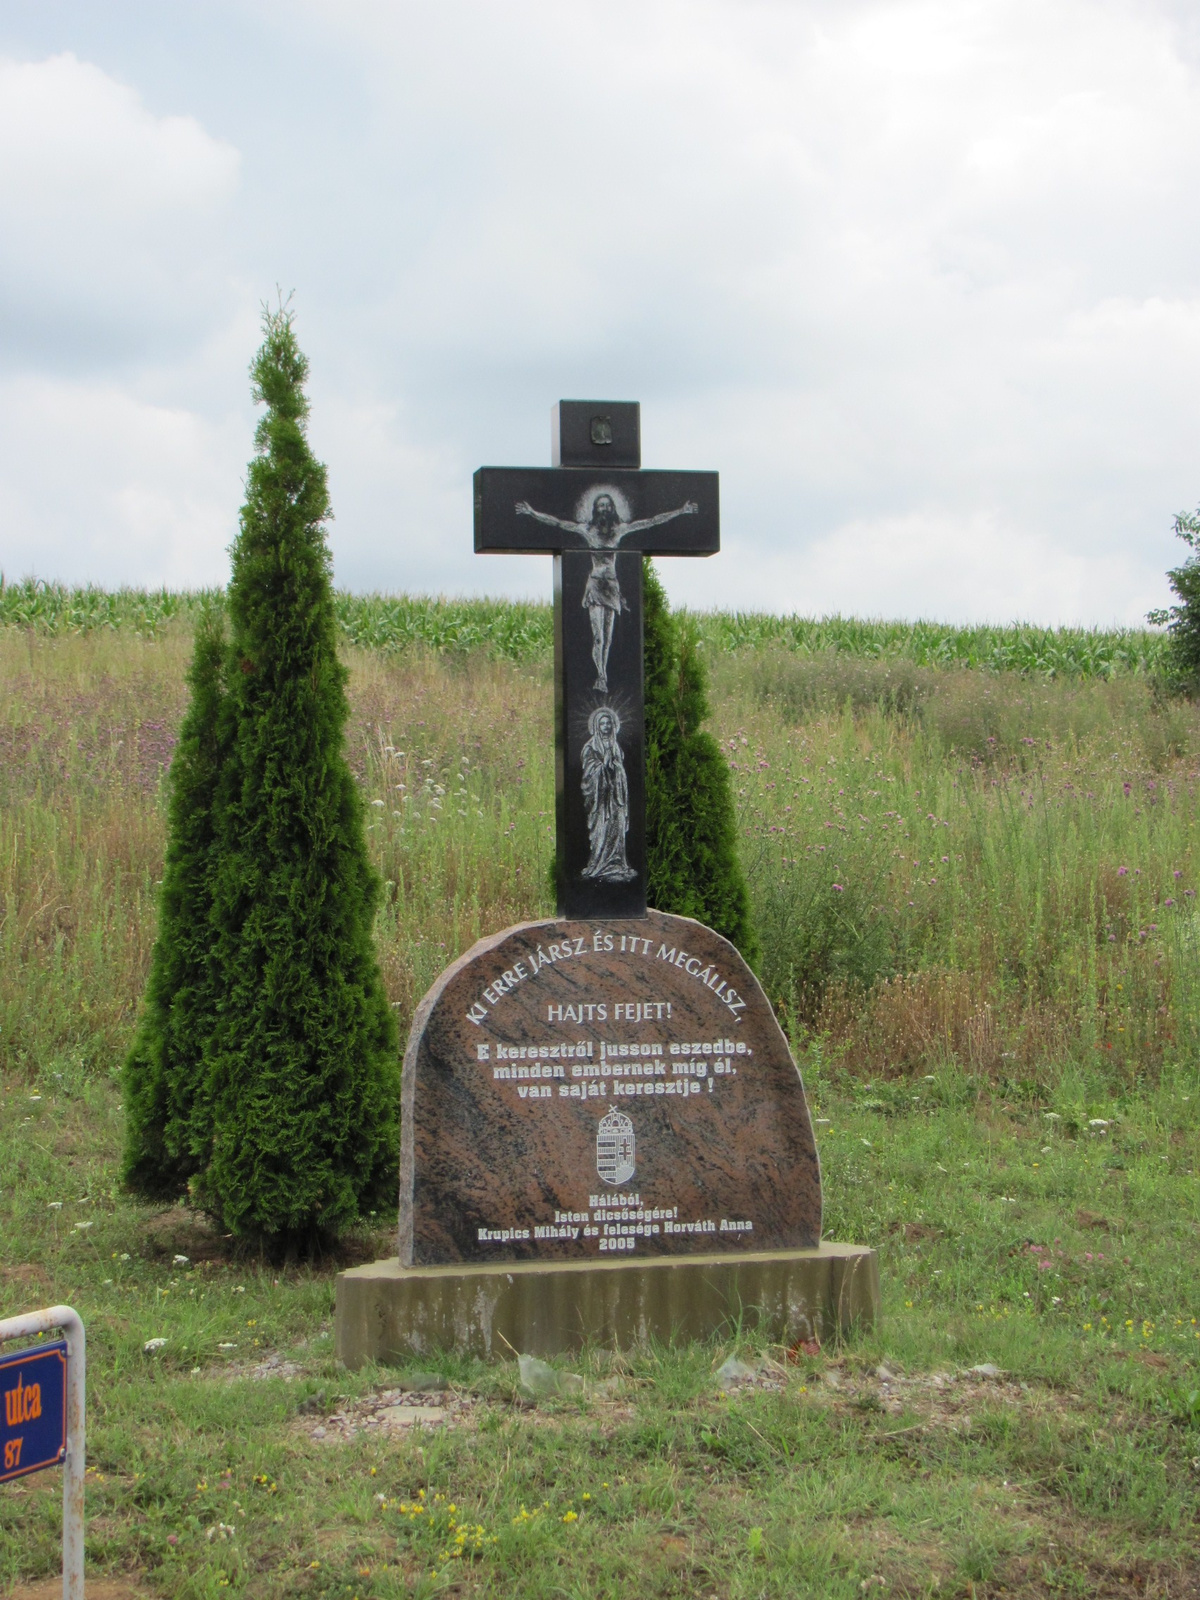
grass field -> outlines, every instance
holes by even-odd
[[[717,648],[718,618],[704,624],[714,672],[714,726],[733,763],[768,988],[790,1030],[819,1122],[829,1234],[880,1249],[885,1311],[880,1331],[792,1362],[733,1329],[720,1345],[581,1358],[586,1392],[527,1407],[512,1365],[341,1374],[331,1358],[334,1260],[284,1272],[234,1258],[200,1218],[136,1206],[115,1188],[121,1123],[117,1076],[148,961],[163,843],[162,778],[179,721],[189,640],[185,606],[153,623],[0,627],[0,1191],[9,1223],[0,1239],[3,1310],[67,1299],[85,1314],[90,1342],[89,1562],[145,1596],[549,1596],[1194,1595],[1200,1592],[1200,1309],[1195,1283],[1200,1208],[1195,786],[1200,768],[1200,715],[1156,700],[1142,668],[1001,672],[932,665],[916,652],[755,637],[739,649]],[[378,928],[381,963],[403,1026],[436,971],[481,933],[545,911],[553,816],[548,655],[448,637],[351,651],[354,761],[389,897]],[[0,1487],[0,1588],[48,1575],[58,1557],[54,1474]],[[415,1387],[441,1416],[424,1430],[391,1429],[381,1410]],[[731,1349],[762,1363],[754,1380],[723,1392],[714,1374]],[[343,1260],[390,1253],[392,1217],[377,1217]],[[495,624],[513,638],[546,614],[529,606]]]

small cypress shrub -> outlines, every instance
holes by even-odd
[[[696,918],[730,940],[753,967],[758,963],[758,947],[752,923],[748,890],[739,859],[737,821],[728,766],[714,738],[700,727],[709,714],[706,671],[699,653],[696,630],[687,620],[671,616],[663,587],[649,560],[645,562],[643,583],[647,821],[647,902],[658,910]]]
[[[1166,687],[1173,692],[1194,697],[1200,694],[1200,508],[1194,513],[1180,513],[1175,517],[1174,531],[1189,547],[1191,552],[1181,566],[1168,571],[1167,578],[1179,604],[1150,612],[1146,620],[1155,625],[1168,624],[1169,641],[1166,668]]]
[[[289,308],[264,314],[265,339],[251,368],[255,399],[264,404],[234,551],[228,606],[232,631],[225,710],[230,750],[216,800],[217,860],[213,891],[213,921],[222,1003],[206,1058],[214,1131],[208,1161],[193,1186],[194,1196],[233,1234],[277,1252],[303,1250],[343,1230],[369,1206],[393,1195],[398,1157],[399,1066],[395,1026],[378,971],[371,932],[381,884],[367,854],[362,801],[342,749],[348,712],[324,526],[330,514],[325,469],[312,455],[306,437],[306,360],[297,346]]]
[[[223,762],[223,622],[219,609],[210,605],[200,613],[188,679],[191,695],[170,769],[168,838],[159,903],[158,927],[142,1014],[123,1074],[126,1137],[122,1175],[125,1186],[147,1198],[159,1200],[180,1196],[206,1155],[208,1129],[203,1056],[215,1016],[219,981],[214,968],[211,927],[214,802]]]

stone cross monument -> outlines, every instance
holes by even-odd
[[[398,1257],[341,1274],[337,1292],[337,1350],[347,1365],[427,1355],[443,1347],[490,1357],[511,1348],[546,1355],[581,1343],[712,1335],[735,1319],[754,1319],[777,1343],[812,1338],[878,1314],[878,1270],[873,1250],[821,1242],[821,1186],[816,1146],[801,1079],[770,1003],[736,948],[699,922],[646,908],[641,557],[713,554],[720,546],[716,473],[641,471],[637,404],[563,401],[554,410],[552,468],[482,468],[475,476],[475,550],[542,551],[554,554],[558,918],[515,926],[483,939],[445,970],[415,1012],[403,1068]]]

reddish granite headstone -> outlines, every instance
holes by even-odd
[[[404,1064],[399,1255],[401,1266],[529,1260],[564,1261],[809,1248],[820,1242],[821,1202],[819,1167],[803,1087],[783,1034],[757,981],[732,945],[696,921],[650,911],[637,920],[527,923],[481,941],[443,974],[416,1013]]]

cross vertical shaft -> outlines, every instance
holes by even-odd
[[[645,765],[642,555],[634,550],[595,554],[588,550],[562,550],[554,556],[556,819],[556,875],[558,916],[565,918],[642,917],[646,908]],[[596,411],[561,401],[552,411],[552,465],[576,471],[640,468],[640,408],[635,402]],[[596,793],[619,788],[623,767],[628,823],[622,841],[599,837],[601,830],[588,824],[598,811],[611,811],[618,796]],[[619,762],[595,760],[600,708],[609,708],[615,720]],[[589,868],[610,876],[584,876]]]

